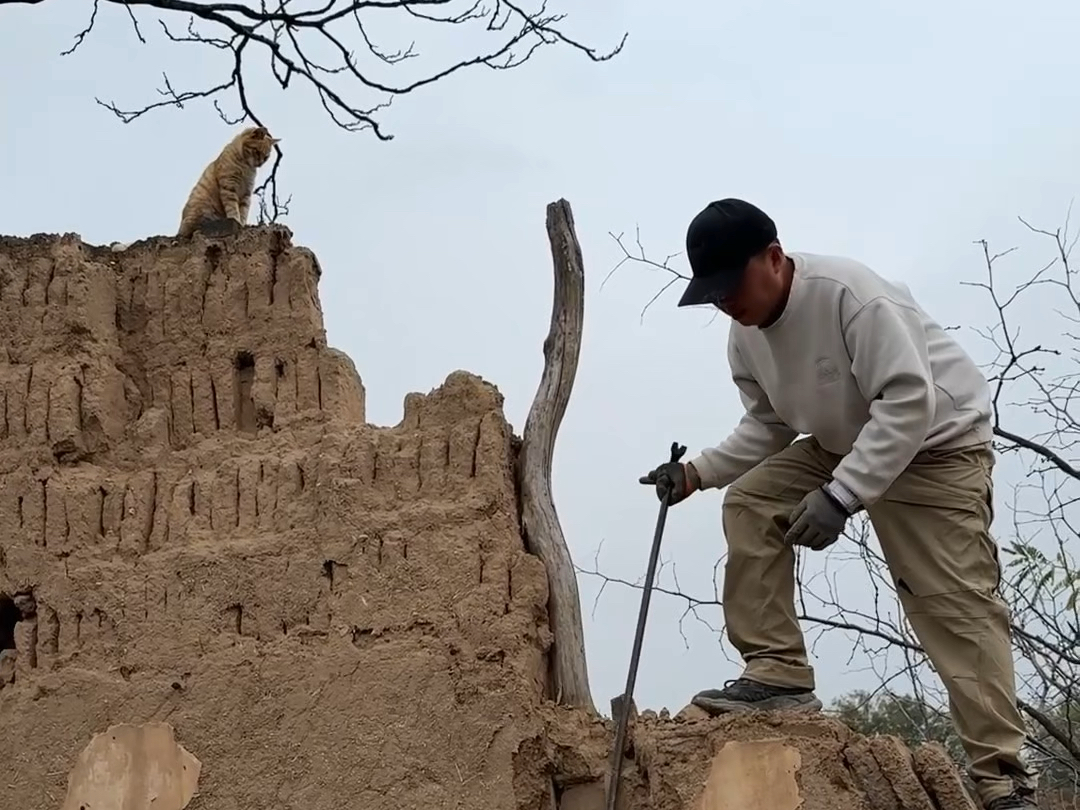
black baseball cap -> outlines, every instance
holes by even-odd
[[[693,276],[678,303],[679,307],[715,303],[719,297],[733,292],[738,286],[749,260],[764,249],[777,238],[777,229],[773,220],[759,208],[748,202],[732,197],[709,203],[690,223],[686,237],[687,255]]]

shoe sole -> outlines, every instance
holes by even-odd
[[[751,702],[696,696],[690,700],[692,704],[713,715],[729,713],[744,713],[758,711],[783,711],[790,710],[811,712],[822,711],[823,703],[813,694],[796,696],[788,695],[774,697],[750,703]]]

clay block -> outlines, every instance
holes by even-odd
[[[919,779],[936,804],[937,810],[976,810],[976,805],[966,789],[955,764],[944,747],[937,743],[927,743],[918,747],[913,753],[914,768]]]

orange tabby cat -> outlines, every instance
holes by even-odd
[[[242,226],[246,224],[257,171],[269,159],[273,146],[281,140],[272,137],[266,127],[248,127],[233,138],[204,170],[193,188],[183,209],[177,237],[187,237],[193,234],[203,219],[230,219]]]

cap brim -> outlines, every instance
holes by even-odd
[[[679,307],[696,306],[708,303],[715,303],[719,297],[730,292],[738,284],[739,278],[733,279],[722,272],[710,277],[692,277],[677,305]]]

